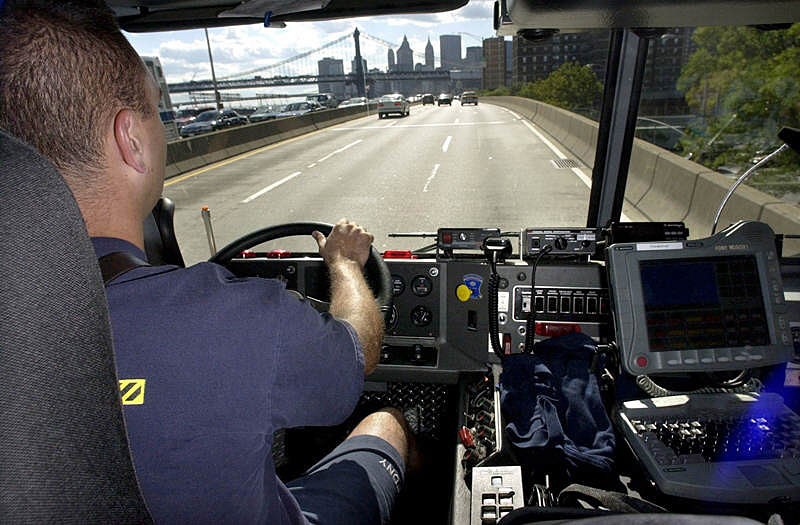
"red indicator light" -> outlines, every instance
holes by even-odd
[[[290,251],[282,250],[272,250],[265,255],[268,258],[280,259],[292,257],[292,253]]]
[[[636,362],[637,366],[641,368],[645,368],[647,366],[648,362],[647,358],[644,356],[640,356],[636,358]]]
[[[249,250],[247,250],[240,253],[240,258],[246,258],[244,259],[257,257],[257,256],[256,252]]]
[[[383,253],[383,259],[415,259],[418,257],[412,254],[412,252],[408,250],[388,250]]]
[[[506,356],[511,354],[511,346],[512,344],[511,335],[507,333],[503,333],[503,339],[502,344],[503,352]]]
[[[445,244],[451,244],[452,242],[452,233],[443,233],[442,236],[442,242]]]
[[[535,331],[536,335],[547,337],[556,337],[573,333],[581,333],[581,328],[579,324],[566,324],[542,322],[536,322]]]

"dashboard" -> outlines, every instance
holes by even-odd
[[[482,259],[444,259],[431,257],[411,259],[384,259],[391,273],[394,304],[386,328],[380,364],[371,379],[407,380],[455,383],[460,372],[485,371],[487,362],[497,361],[489,343],[489,265]],[[543,262],[537,267],[535,292],[531,301],[531,265],[521,260],[509,260],[497,266],[499,276],[498,311],[500,339],[505,353],[519,353],[525,340],[525,319],[532,305],[536,312],[537,334],[541,338],[577,331],[587,334],[599,342],[607,342],[611,329],[610,306],[604,265],[594,262]],[[328,301],[329,283],[325,264],[319,257],[307,256],[272,260],[262,253],[247,258],[232,260],[228,267],[237,275],[280,279],[288,288],[315,299]]]

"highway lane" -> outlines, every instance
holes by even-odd
[[[255,153],[167,181],[164,194],[176,202],[176,231],[187,265],[207,258],[209,253],[199,209],[207,205],[211,210],[218,248],[259,227],[287,222],[308,221],[334,222],[343,216],[357,221],[374,233],[379,250],[415,248],[431,241],[419,239],[388,239],[388,232],[433,231],[442,226],[495,227],[513,231],[528,226],[584,226],[589,196],[590,169],[575,170],[557,168],[552,161],[558,158],[553,147],[568,155],[566,150],[551,142],[536,128],[506,109],[487,104],[461,107],[457,102],[453,107],[412,106],[411,117],[380,119],[373,115],[274,145]],[[313,250],[315,245],[312,239],[293,239],[281,242],[280,247],[293,250]]]

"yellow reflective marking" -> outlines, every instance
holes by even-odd
[[[142,405],[144,402],[145,387],[146,379],[123,379],[119,381],[122,404],[125,405]]]

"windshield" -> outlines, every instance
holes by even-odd
[[[209,29],[208,45],[202,30],[127,35],[141,55],[159,55],[172,102],[198,107],[214,100],[207,48],[210,44],[218,81],[242,80],[245,87],[219,90],[225,108],[278,99],[288,112],[310,109],[302,100],[333,96],[350,116],[332,125],[318,125],[318,132],[224,165],[167,180],[164,193],[176,202],[176,230],[188,264],[208,258],[209,251],[199,209],[210,207],[218,247],[259,228],[280,223],[314,221],[332,223],[345,216],[363,225],[375,235],[376,249],[418,249],[434,240],[426,237],[390,237],[389,233],[431,233],[442,227],[495,227],[510,233],[532,226],[582,227],[587,221],[610,37],[607,30],[556,33],[538,41],[496,36],[492,26],[492,2],[474,1],[454,12],[420,15],[398,15],[317,22],[289,23],[285,29],[266,29],[257,25]],[[781,126],[800,127],[800,25],[770,32],[748,27],[671,28],[651,39],[622,214],[627,221],[686,221],[693,237],[708,236],[718,204],[731,182],[781,144],[776,135]],[[786,234],[800,221],[800,160],[793,152],[783,152],[739,189],[721,217],[720,229],[739,219],[761,219]],[[433,105],[415,97],[410,108],[390,106],[398,113],[380,113],[374,101],[413,97],[419,93],[432,93]],[[364,84],[354,81],[357,65],[352,33],[358,28],[365,74]],[[312,239],[286,239],[270,247],[314,252]],[[346,107],[363,95],[372,102],[358,115]],[[208,79],[207,89],[188,88],[180,83]],[[196,120],[212,120],[216,113],[208,111]],[[315,118],[336,118],[332,109]]]
[[[197,116],[196,120],[202,122],[215,120],[219,116],[219,112],[217,111],[207,111]]]

